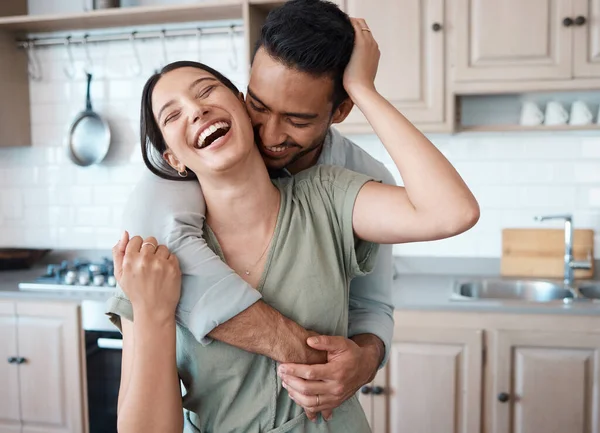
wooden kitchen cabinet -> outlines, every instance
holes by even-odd
[[[567,79],[571,78],[572,52],[572,30],[562,24],[563,19],[571,16],[571,0],[454,0],[454,29],[456,40],[456,50],[454,58],[454,78],[458,81],[550,79]]]
[[[361,394],[360,398],[374,433],[456,433],[460,432],[507,433],[600,433],[600,316],[540,314],[433,311],[396,311],[395,315],[395,330],[388,365],[379,372],[375,381],[382,391],[379,395]]]
[[[445,120],[445,18],[445,0],[378,0],[374,2],[367,2],[363,0],[346,0],[346,12],[353,17],[361,17],[365,19],[379,45],[381,57],[375,84],[378,91],[403,113],[412,122],[425,130],[429,124],[442,124]],[[373,131],[362,113],[356,106],[346,120],[342,124],[336,125],[343,133],[365,133]]]
[[[394,334],[388,366],[387,384],[382,384],[385,391],[383,396],[373,396],[373,424],[380,427],[372,433],[398,432],[423,433],[433,432],[440,433],[476,433],[480,432],[482,375],[483,331],[478,329],[398,328]]]
[[[541,432],[551,433],[572,432],[599,432],[600,426],[600,334],[585,333],[513,331],[500,330],[491,333],[489,392],[485,397],[491,408],[491,418],[488,423],[488,432],[495,433]]]
[[[0,433],[20,433],[21,431],[18,369],[17,364],[11,359],[16,356],[17,350],[17,329],[15,309],[15,304],[8,302],[4,303],[0,301],[0,415]]]
[[[84,433],[88,431],[84,396],[82,342],[79,306],[71,303],[45,303],[0,301],[0,354],[4,356],[0,360],[0,381],[5,380],[4,371],[10,372],[11,376],[19,379],[8,385],[10,400],[6,410],[4,403],[0,407],[0,433]],[[9,358],[18,360],[8,363]]]
[[[456,0],[452,3],[453,41],[450,56],[452,80],[457,83],[457,89],[460,93],[483,92],[490,91],[495,93],[517,91],[593,89],[600,87],[600,82],[592,80],[600,78],[600,0],[490,0]]]
[[[573,16],[576,21],[582,23],[573,28],[573,37],[574,35],[573,48],[574,76],[582,78],[596,77],[600,77],[600,0],[573,0]]]

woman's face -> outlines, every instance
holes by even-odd
[[[168,148],[164,156],[172,167],[181,172],[186,166],[198,175],[205,173],[225,171],[233,167],[249,153],[255,150],[252,127],[241,95],[236,95],[227,87],[207,71],[191,67],[185,67],[168,72],[159,79],[152,93],[152,105],[154,117],[161,131]]]

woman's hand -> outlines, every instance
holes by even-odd
[[[134,316],[139,313],[144,314],[148,313],[158,319],[173,319],[180,296],[181,284],[181,272],[177,258],[169,252],[166,246],[160,245],[154,237],[150,237],[143,240],[138,236],[129,239],[129,234],[125,232],[121,240],[113,249],[113,257],[115,269],[115,278],[133,305]]]
[[[349,63],[346,68],[343,79],[344,87],[352,100],[356,103],[355,96],[358,92],[365,90],[371,91],[375,90],[375,86],[374,82],[378,67],[380,56],[379,48],[365,20],[360,18],[351,18],[352,23],[355,31],[355,42],[353,52]]]

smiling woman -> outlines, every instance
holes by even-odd
[[[181,61],[169,64],[159,73],[154,75],[147,81],[142,94],[141,125],[140,132],[143,159],[147,167],[156,175],[168,180],[194,180],[196,176],[193,171],[176,170],[165,160],[165,153],[167,149],[159,124],[165,125],[175,120],[181,114],[181,110],[177,110],[176,101],[172,99],[164,103],[160,108],[155,119],[152,96],[154,88],[161,77],[171,71],[182,68],[189,67],[205,71],[207,75],[194,80],[189,86],[189,92],[196,92],[196,98],[206,97],[214,88],[217,82],[229,89],[234,95],[239,96],[240,92],[230,80],[217,71],[206,65],[195,62]],[[203,142],[207,137],[206,133],[212,130],[213,125],[205,125],[211,128],[202,130],[203,141],[201,144],[196,138],[197,147],[205,147],[211,141]],[[224,129],[229,129],[231,126],[225,118],[221,123],[225,125],[212,132],[221,134],[211,139],[214,141],[221,136]],[[182,176],[183,172],[187,175]]]

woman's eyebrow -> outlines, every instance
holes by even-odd
[[[216,81],[216,79],[212,77],[201,77],[193,82],[189,87],[190,91],[192,89],[200,83],[204,81]]]

